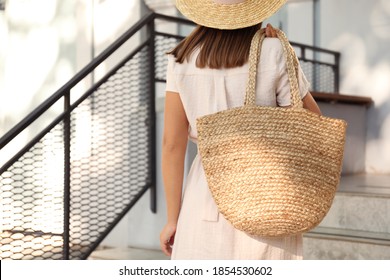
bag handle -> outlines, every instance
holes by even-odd
[[[298,66],[299,63],[295,53],[286,36],[281,30],[275,29],[277,36],[281,42],[286,60],[286,63],[290,87],[291,99],[291,108],[302,108],[303,104],[299,93],[299,89],[297,76]],[[245,100],[244,106],[252,106],[256,105],[255,103],[256,89],[256,83],[258,63],[261,53],[261,48],[263,41],[265,37],[265,33],[264,29],[260,29],[262,30],[257,31],[253,37],[251,43],[249,58],[249,76],[247,84]]]

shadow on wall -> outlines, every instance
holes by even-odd
[[[7,45],[5,49],[4,74],[2,78],[1,113],[0,133],[4,134],[8,130],[37,105],[42,101],[42,94],[47,96],[53,89],[53,84],[58,83],[62,76],[70,77],[74,70],[69,61],[72,55],[67,47],[73,43],[74,38],[68,34],[64,34],[64,29],[72,30],[69,25],[71,21],[69,13],[57,11],[66,11],[66,4],[58,4],[57,0],[51,1],[40,1],[41,3],[10,1],[5,12],[5,21],[1,24],[5,24],[7,29],[6,38]],[[62,51],[60,45],[64,46]]]
[[[81,0],[72,1],[43,0],[39,1],[9,1],[7,8],[0,16],[0,34],[6,43],[0,47],[0,55],[3,73],[0,77],[0,138],[23,118],[57,90],[90,61],[94,55],[99,53],[139,19],[139,1],[117,0],[108,0],[104,1],[92,0],[85,1]],[[35,136],[38,131],[53,120],[63,109],[63,104],[60,102],[17,138],[9,147],[2,149],[0,156],[0,165]],[[72,97],[76,99],[91,85],[92,78],[90,77],[72,91]],[[96,76],[100,77],[106,73],[108,68],[116,62],[111,60],[96,70]],[[128,53],[129,49],[122,50]]]
[[[374,101],[374,105],[369,108],[367,116],[367,125],[366,168],[366,172],[373,173],[390,173],[390,62],[390,52],[387,50],[390,43],[390,1],[379,0],[374,3],[369,3],[372,8],[371,12],[363,12],[370,16],[360,17],[353,25],[345,22],[340,22],[339,30],[345,30],[336,35],[330,42],[329,48],[337,50],[342,53],[341,67],[341,92],[355,95],[370,96]],[[358,8],[355,13],[359,13]]]
[[[138,19],[137,1],[119,0],[95,1],[97,0],[79,1],[40,0],[42,1],[9,1],[0,29],[4,30],[6,47],[0,49],[4,54],[4,74],[0,79],[1,92],[0,113],[0,135],[4,134],[26,115],[67,81],[83,66],[91,60],[95,48],[97,54],[107,46]],[[91,32],[94,32],[94,38],[91,38]],[[90,45],[95,42],[95,47]],[[105,72],[103,68],[100,72]]]
[[[76,31],[77,26],[74,20],[74,7],[71,1],[43,0],[38,2],[32,1],[8,1],[4,15],[4,20],[0,22],[5,33],[5,46],[1,49],[4,60],[3,68],[4,74],[0,76],[0,136],[2,136],[74,74],[75,47]],[[55,106],[52,110],[24,133],[15,139],[12,144],[1,150],[0,159],[0,166],[37,133],[37,128],[47,123],[62,110],[62,106]]]

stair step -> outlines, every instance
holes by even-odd
[[[351,176],[342,176],[339,188],[332,207],[320,226],[309,232],[304,235],[304,259],[319,259],[390,259],[390,222],[388,218],[388,213],[390,213],[390,175],[353,175]],[[166,260],[170,258],[166,256],[159,250],[154,250],[138,248],[111,248],[97,250],[91,254],[89,259],[114,260]]]
[[[304,259],[312,259],[316,260],[329,259],[364,259],[368,260],[377,259],[390,259],[390,222],[388,215],[390,212],[390,175],[358,174],[356,175],[342,176],[340,182],[339,188],[330,211],[318,227],[304,235]]]
[[[388,233],[369,232],[365,231],[345,229],[335,228],[317,227],[304,235],[305,238],[312,238],[323,239],[344,241],[353,242],[357,242],[369,244],[381,245],[390,246],[390,234]]]
[[[304,242],[303,251],[304,259],[319,260],[385,260],[390,260],[390,234],[386,233],[380,233],[352,230],[348,230],[336,228],[328,228],[318,227],[304,235]]]
[[[93,252],[88,259],[93,260],[166,260],[171,259],[168,257],[159,250],[148,249],[136,248],[131,247],[129,248],[116,248],[102,249],[98,249]]]
[[[380,233],[332,228],[317,227],[304,235],[304,259],[322,260],[323,259],[337,260],[344,259],[363,259],[367,260],[374,259],[390,259],[390,234],[386,233]],[[166,260],[170,259],[159,250],[136,248],[117,248],[99,249],[93,252],[89,258],[91,260]]]
[[[342,229],[369,232],[390,233],[390,221],[387,214],[390,213],[390,175],[354,175],[352,176],[342,176],[339,188],[330,211],[321,223],[319,227],[332,228],[338,228]]]
[[[390,174],[355,174],[353,175],[343,175],[340,180],[338,191],[339,194],[346,194],[363,196],[370,197],[386,198],[390,198]]]
[[[365,239],[361,236],[353,236],[354,234],[350,233],[337,232],[338,229],[322,229],[316,229],[317,232],[311,232],[304,235],[303,256],[304,260],[342,260],[365,259],[363,260],[377,259],[390,260],[390,239],[384,240],[382,236],[376,239],[375,234],[369,239],[366,232]],[[89,260],[169,260],[169,257],[165,256],[161,251],[155,250],[136,248],[110,248],[112,249],[97,250],[90,255]],[[357,235],[362,235],[362,233],[354,233]]]

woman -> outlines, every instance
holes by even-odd
[[[199,26],[169,54],[168,61],[162,163],[167,206],[167,222],[160,235],[161,250],[173,259],[302,259],[302,235],[277,238],[265,238],[250,236],[236,229],[220,214],[208,188],[200,157],[196,155],[186,181],[185,193],[182,200],[182,191],[185,153],[188,139],[197,143],[196,119],[201,116],[243,105],[248,72],[249,43],[263,21],[277,11],[287,1],[283,0],[263,0],[253,1],[231,0],[211,0],[193,1],[177,0],[176,5],[181,12]],[[290,106],[289,84],[287,75],[286,64],[281,44],[278,39],[268,38],[263,43],[259,66],[256,99],[256,104],[264,106]],[[299,86],[304,106],[308,110],[321,114],[317,105],[309,92],[309,84],[299,67]],[[273,28],[267,25],[266,31],[269,37],[275,36]]]

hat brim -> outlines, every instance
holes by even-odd
[[[271,16],[285,4],[287,0],[250,0],[235,4],[218,4],[211,0],[176,0],[176,6],[181,13],[191,20],[200,25],[218,29],[237,29],[255,25],[265,20]]]

